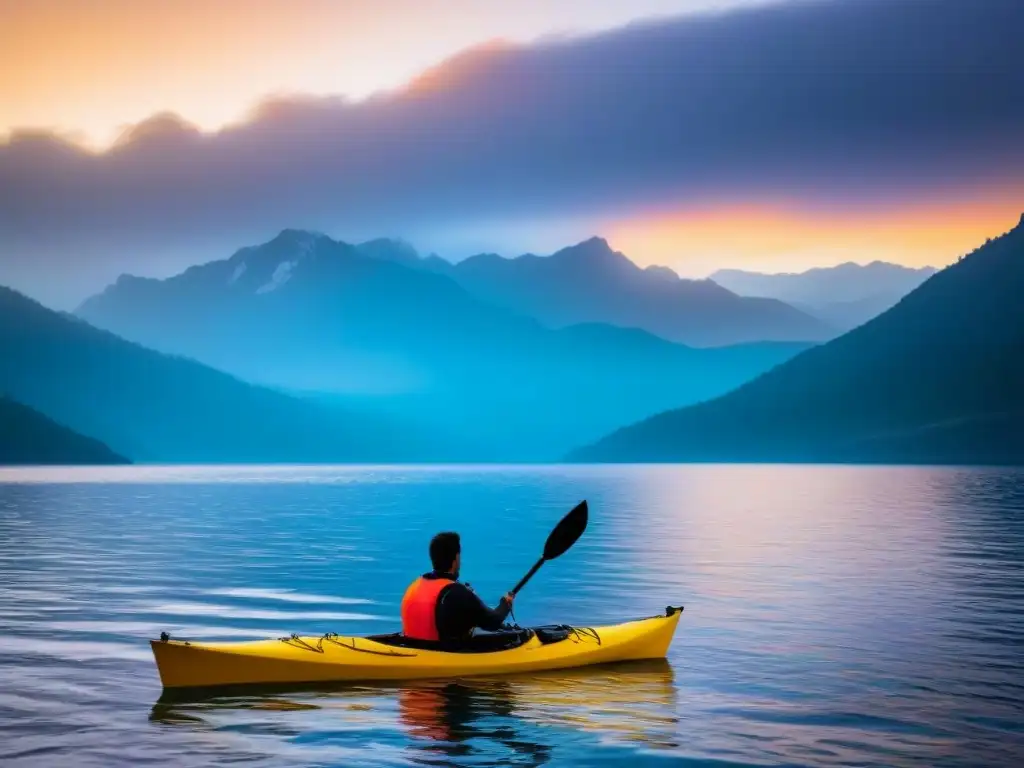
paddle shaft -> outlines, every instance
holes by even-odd
[[[541,557],[532,567],[529,571],[511,591],[512,595],[516,595],[520,590],[532,577],[545,562],[545,558]]]

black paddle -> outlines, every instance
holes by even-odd
[[[530,570],[510,592],[515,596],[543,564],[547,561],[555,559],[563,554],[578,540],[585,530],[588,522],[588,507],[585,499],[571,510],[556,526],[549,536],[545,544],[542,557],[536,562]]]

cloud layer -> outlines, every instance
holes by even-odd
[[[1019,0],[839,0],[785,3],[715,15],[636,25],[594,37],[523,47],[490,46],[464,52],[398,91],[354,104],[326,98],[268,101],[248,123],[207,136],[172,116],[154,116],[108,153],[92,155],[49,135],[16,135],[0,149],[0,282],[20,284],[45,300],[80,296],[121,270],[158,274],[206,256],[204,249],[242,244],[286,226],[314,227],[337,234],[409,234],[455,230],[481,220],[508,221],[602,215],[710,200],[797,199],[828,206],[855,204],[887,205],[969,185],[1012,183],[1024,180],[1024,46],[1019,45],[1024,6]],[[55,281],[55,266],[67,271]]]

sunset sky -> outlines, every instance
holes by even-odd
[[[394,235],[454,260],[480,251],[545,253],[598,233],[640,264],[667,264],[685,276],[703,276],[722,266],[785,272],[850,260],[942,265],[1016,223],[1024,206],[1024,57],[1016,32],[1024,22],[1024,4],[1011,0],[776,0],[572,0],[499,3],[480,0],[33,0],[0,0],[0,280],[56,305],[69,306],[124,271],[162,276],[269,237],[283,227],[312,227],[347,241]]]
[[[403,84],[427,68],[464,48],[497,38],[525,43],[543,36],[577,34],[618,26],[644,17],[754,5],[757,0],[519,0],[513,3],[467,0],[123,0],[0,0],[0,45],[6,63],[0,70],[0,135],[21,127],[45,127],[63,132],[94,148],[108,146],[127,126],[164,111],[173,111],[205,130],[215,129],[242,119],[266,96],[280,93],[343,95],[356,99]]]

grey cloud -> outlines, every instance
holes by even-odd
[[[287,226],[311,227],[337,234],[405,234],[491,219],[595,215],[700,199],[802,198],[826,204],[890,200],[965,184],[1024,180],[1024,4],[1017,0],[838,0],[797,2],[633,26],[596,36],[535,45],[470,51],[445,62],[411,87],[355,104],[332,98],[269,101],[245,124],[203,136],[172,116],[157,116],[105,155],[89,155],[46,135],[17,135],[0,150],[0,280],[33,283],[36,293],[84,292],[122,269],[146,273],[178,268],[209,248],[243,244]],[[70,269],[67,281],[55,287],[48,272],[55,263]]]

